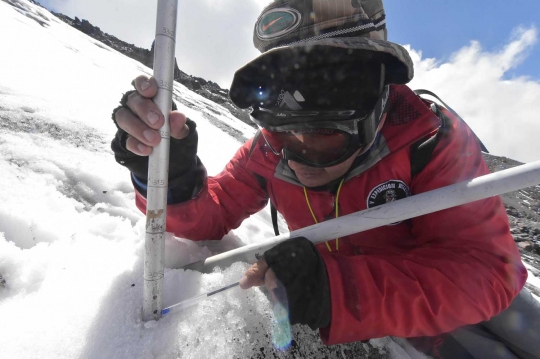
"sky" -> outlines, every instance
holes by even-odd
[[[113,358],[211,358],[222,359],[264,356],[268,358],[280,353],[272,344],[273,318],[268,297],[258,289],[247,290],[231,289],[183,312],[168,314],[158,321],[141,322],[145,225],[145,217],[135,206],[129,171],[116,163],[109,143],[116,130],[110,118],[111,109],[115,107],[126,84],[137,75],[151,71],[147,68],[77,31],[24,0],[11,0],[20,6],[18,10],[0,1],[0,32],[13,35],[0,37],[0,48],[10,49],[11,56],[0,56],[0,189],[0,266],[0,274],[8,284],[0,288],[0,358],[32,359]],[[211,176],[219,173],[242,143],[211,123],[209,117],[249,138],[255,130],[230,115],[228,110],[196,94],[176,82],[173,94],[183,99],[178,107],[197,122],[199,134],[199,154]],[[274,236],[267,209],[252,216],[220,241],[192,242],[166,234],[165,268],[179,267],[227,250]],[[181,270],[165,269],[163,303],[165,307],[238,281],[249,265],[235,262],[231,267],[208,274]],[[365,343],[329,347],[324,346],[314,331],[297,325],[293,330],[297,342],[296,351],[309,358],[331,357],[353,348],[364,351]],[[383,338],[371,340],[372,352],[387,351],[398,359],[419,359],[424,358],[401,339]],[[103,86],[102,78],[107,78],[107,86]]]
[[[540,2],[536,0],[516,0],[512,1],[488,0],[384,0],[387,17],[387,24],[389,32],[389,40],[401,44],[409,44],[412,48],[422,51],[426,58],[434,58],[442,62],[448,61],[454,53],[474,40],[481,43],[485,51],[500,51],[512,37],[517,28],[540,28]],[[536,80],[540,80],[540,45],[536,44],[529,49],[523,62],[505,74],[506,79],[516,76],[528,76]]]
[[[246,291],[230,290],[185,312],[166,316],[158,322],[141,322],[145,219],[134,204],[134,194],[128,171],[115,162],[109,144],[115,130],[109,115],[127,85],[135,76],[151,70],[75,30],[24,0],[11,0],[20,5],[19,11],[0,1],[0,32],[11,36],[0,36],[0,48],[10,50],[10,56],[0,56],[0,189],[0,274],[7,282],[6,288],[0,287],[0,358],[42,358],[46,359],[97,358],[214,358],[251,357],[261,353],[271,358],[275,350],[271,342],[272,320],[268,298],[257,289]],[[175,83],[174,96],[183,98],[178,108],[198,123],[199,154],[210,175],[218,173],[242,143],[210,123],[209,116],[249,138],[254,130],[231,116],[226,109]],[[206,241],[199,244],[167,235],[165,266],[177,267],[225,250],[274,236],[267,209],[249,218],[220,241]],[[208,274],[168,269],[165,275],[164,306],[169,305],[237,281],[248,265],[238,263],[227,269]],[[395,359],[421,359],[425,358],[400,339],[383,338],[369,341],[373,346],[387,352]],[[295,327],[295,336],[306,357],[331,357],[312,331]],[[529,273],[529,283],[540,288],[540,279]],[[463,54],[464,62],[476,54]]]

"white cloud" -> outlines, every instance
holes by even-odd
[[[527,55],[528,51],[536,44],[539,31],[534,27],[529,29],[517,28],[509,43],[499,52],[490,52],[483,50],[479,42],[474,41],[451,56],[450,60],[442,62],[431,58],[422,59],[422,52],[407,47],[415,65],[415,79],[409,84],[412,89],[426,88],[436,93],[455,110],[460,114],[492,153],[525,162],[540,160],[540,84],[538,80],[525,77],[508,78],[510,70],[515,69]]]

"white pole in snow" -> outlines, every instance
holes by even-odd
[[[154,44],[154,77],[158,84],[158,91],[153,100],[162,112],[165,118],[165,123],[160,130],[161,136],[161,141],[159,145],[154,147],[149,159],[146,224],[144,275],[143,321],[157,320],[161,317],[163,280],[164,274],[164,248],[166,221],[170,137],[169,116],[172,106],[172,97],[175,53],[176,29],[178,0],[158,0],[155,43]]]
[[[215,266],[226,267],[235,262],[242,261],[249,263],[253,263],[257,260],[257,256],[281,242],[291,238],[304,237],[316,244],[325,241],[335,238],[340,238],[356,233],[453,207],[535,185],[540,184],[540,161],[538,161],[483,176],[427,192],[327,221],[242,247],[189,264],[181,268],[205,272],[210,272]]]

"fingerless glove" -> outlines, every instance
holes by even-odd
[[[331,320],[331,302],[328,277],[324,262],[314,244],[302,236],[285,241],[264,253],[265,260],[276,276],[286,289],[291,324],[306,324],[312,329],[327,327]]]
[[[169,175],[168,179],[169,183],[169,194],[168,204],[179,203],[190,199],[196,196],[203,188],[207,177],[205,168],[197,155],[198,137],[196,129],[196,123],[187,118],[186,124],[189,128],[189,132],[188,136],[182,139],[177,139],[171,138],[170,143]],[[120,102],[120,106],[113,110],[112,118],[118,129],[118,130],[111,144],[111,148],[114,153],[117,162],[131,171],[134,185],[140,194],[146,197],[146,187],[148,172],[148,156],[139,156],[126,149],[126,143],[128,135],[125,131],[118,127],[115,118],[116,112],[121,108],[126,106],[128,96],[135,91],[130,91],[124,94]],[[177,110],[176,106],[173,101],[172,109]]]

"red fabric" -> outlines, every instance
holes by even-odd
[[[335,241],[329,242],[333,251],[329,252],[325,244],[319,244],[318,248],[326,264],[331,289],[332,311],[331,325],[321,330],[321,337],[327,345],[388,336],[411,337],[438,335],[464,325],[477,323],[488,319],[506,308],[524,285],[527,274],[509,230],[508,220],[500,198],[494,197],[339,239],[339,251],[335,251]],[[367,198],[373,189],[389,180],[402,181],[416,194],[486,174],[488,169],[482,157],[478,144],[470,130],[461,120],[452,117],[451,128],[440,141],[425,169],[411,180],[410,170],[410,144],[437,130],[441,122],[406,86],[392,86],[394,94],[389,119],[382,130],[389,152],[373,167],[342,184],[339,201],[339,214],[344,215],[367,208]],[[208,179],[208,185],[197,198],[189,202],[168,207],[167,230],[178,236],[194,240],[219,239],[231,229],[238,227],[243,219],[263,208],[269,196],[292,230],[314,224],[306,203],[302,187],[273,177],[279,158],[265,147],[264,140],[260,139],[250,157],[251,141],[243,145],[222,173]],[[333,216],[335,199],[334,194],[324,191],[308,191],[310,203],[319,221]],[[266,178],[268,195],[261,187],[254,173]],[[414,119],[398,121],[396,114],[415,113]],[[145,199],[137,193],[137,206],[145,211]]]

